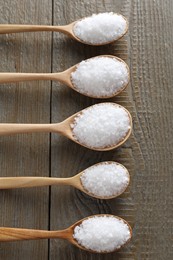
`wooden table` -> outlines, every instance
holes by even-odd
[[[94,152],[82,147],[63,137],[57,135],[39,134],[28,134],[0,137],[0,176],[41,176],[64,177],[71,176],[95,163],[106,160],[114,160],[123,164],[129,169],[131,176],[131,185],[127,192],[119,198],[108,201],[102,201],[93,199],[70,187],[37,188],[0,191],[0,226],[48,229],[54,230],[65,228],[81,218],[94,214],[103,213],[110,213],[120,216],[129,221],[133,228],[133,239],[127,247],[116,253],[105,255],[91,254],[80,250],[70,245],[67,241],[53,240],[0,243],[0,260],[56,260],[76,259],[105,260],[149,259],[154,260],[173,259],[172,241],[173,233],[173,182],[172,177],[173,137],[173,122],[172,118],[173,98],[173,1],[169,0],[117,0],[97,1],[81,0],[54,0],[50,1],[46,0],[7,0],[0,2],[0,23],[66,24],[93,13],[112,11],[121,13],[128,18],[130,26],[128,35],[116,43],[107,46],[97,47],[85,46],[61,34],[47,32],[0,35],[0,72],[49,72],[62,71],[84,59],[101,54],[110,54],[115,55],[127,61],[130,67],[131,75],[131,83],[126,91],[119,96],[110,100],[125,106],[132,114],[134,126],[133,133],[128,141],[119,149],[108,152]],[[0,86],[0,122],[39,123],[59,122],[74,113],[90,105],[101,101],[82,96],[57,82],[34,81],[16,84],[5,84]]]

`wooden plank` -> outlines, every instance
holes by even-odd
[[[54,230],[67,227],[78,220],[87,216],[100,213],[111,213],[122,217],[127,220],[130,224],[134,225],[135,210],[133,201],[131,188],[122,196],[116,200],[104,201],[93,199],[74,189],[69,187],[52,187],[51,192],[51,212],[50,216],[51,222],[51,229]],[[127,143],[122,148],[108,152],[99,152],[91,151],[76,144],[62,137],[56,135],[52,135],[51,166],[52,177],[67,177],[72,176],[84,169],[98,162],[108,160],[114,160],[124,164],[129,170],[132,177],[135,170],[135,160],[136,154],[140,158],[140,151],[133,135]],[[115,44],[99,47],[93,47],[80,44],[60,34],[54,34],[53,55],[53,71],[62,71],[86,58],[102,54],[109,54],[116,55],[127,60],[128,52],[128,37],[125,37]],[[80,0],[76,1],[54,1],[54,24],[66,24],[76,20],[82,17],[88,16],[94,13],[109,11],[121,12],[123,14],[128,15],[129,5],[126,5],[126,1],[102,1],[98,0],[93,2]],[[73,91],[61,84],[57,83],[53,83],[52,102],[52,122],[58,122],[88,106],[102,101],[85,97]],[[133,259],[133,246],[130,244],[124,249],[119,252],[104,256],[94,255],[77,249],[70,245],[65,241],[51,240],[50,245],[50,260],[59,259],[63,260],[68,259],[114,259],[119,256],[119,259]],[[122,95],[110,100],[124,105],[135,115],[133,104],[130,98],[130,87]]]
[[[133,238],[131,243],[119,252],[107,255],[94,255],[78,250],[64,241],[51,240],[50,247],[50,259],[113,259],[173,259],[172,240],[173,235],[172,224],[172,197],[173,193],[172,186],[172,147],[173,122],[172,118],[173,94],[172,84],[173,80],[173,54],[172,50],[173,34],[172,26],[173,18],[172,14],[173,4],[172,0],[144,1],[129,0],[117,1],[80,1],[58,1],[54,0],[54,24],[65,24],[84,16],[103,11],[111,11],[120,12],[128,18],[130,23],[130,33],[121,42],[107,46],[101,47],[84,46],[58,34],[54,34],[53,70],[63,70],[84,59],[100,54],[111,54],[127,58],[131,71],[131,83],[128,89],[118,97],[112,100],[125,106],[132,113],[134,125],[134,131],[128,142],[116,151],[102,153],[90,151],[75,144],[64,138],[53,135],[52,139],[51,164],[52,176],[66,177],[71,176],[97,162],[107,160],[115,160],[122,163],[129,169],[131,176],[131,184],[129,190],[122,196],[116,200],[106,201],[95,200],[69,187],[51,188],[51,229],[64,228],[70,225],[79,219],[97,213],[112,213],[124,217],[133,226]],[[52,121],[57,122],[86,107],[99,101],[84,97],[72,91],[60,84],[54,83],[52,98]]]
[[[172,50],[173,44],[173,31],[172,27],[173,19],[172,13],[173,7],[173,2],[168,0],[164,1],[131,1],[130,32],[131,37],[130,46],[131,70],[131,78],[133,105],[136,112],[135,134],[136,140],[142,153],[145,169],[141,171],[139,167],[134,177],[132,186],[133,194],[133,200],[135,204],[136,214],[135,218],[134,241],[135,253],[136,259],[173,259],[172,240],[173,235],[172,222],[172,217],[173,211],[171,206],[173,197],[172,180],[172,158],[173,148],[172,144],[173,124],[172,116],[173,102],[173,91],[172,87],[173,77],[172,71],[173,67],[173,55]],[[139,160],[136,155],[136,165]]]
[[[39,134],[33,134],[31,135],[22,135],[0,138],[0,163],[1,167],[0,176],[49,176],[49,135]],[[39,123],[49,123],[50,119],[50,90],[51,82],[31,82],[16,84],[0,85],[0,122],[6,122]],[[0,35],[0,50],[1,56],[0,71],[9,72],[51,72],[51,33],[22,33],[22,34]],[[47,229],[49,225],[49,188],[35,188],[33,189],[25,189],[6,191],[0,191],[0,203],[1,207],[0,222],[0,226],[18,227]],[[52,24],[52,7],[50,1],[42,0],[27,1],[19,0],[12,1],[9,0],[0,2],[0,23],[11,23]],[[44,241],[33,241],[9,243],[0,243],[0,259],[6,260],[31,259],[35,260],[42,259],[48,259],[48,243],[45,239]]]

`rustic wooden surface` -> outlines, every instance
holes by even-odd
[[[54,240],[17,242],[0,244],[0,259],[5,260],[47,260],[86,259],[90,260],[141,259],[161,260],[165,259],[169,260],[173,259],[172,239],[173,235],[173,224],[172,220],[173,212],[172,201],[173,191],[172,187],[173,123],[171,111],[173,107],[173,51],[173,31],[172,27],[173,19],[173,2],[169,0],[148,1],[144,0],[98,0],[94,1],[86,0],[54,0],[50,1],[42,0],[9,0],[0,2],[0,23],[63,24],[67,24],[79,18],[95,13],[107,11],[120,12],[128,18],[130,26],[128,35],[116,43],[102,47],[85,46],[57,33],[26,33],[0,36],[0,71],[7,72],[40,72],[61,71],[87,58],[101,54],[109,54],[116,55],[128,62],[131,72],[131,83],[126,91],[119,96],[111,100],[125,106],[131,113],[133,117],[134,127],[133,133],[128,141],[119,149],[108,152],[95,152],[79,146],[64,138],[57,135],[37,134],[6,137],[0,137],[0,154],[1,176],[42,176],[65,177],[71,176],[95,163],[106,160],[114,160],[123,164],[128,168],[131,175],[131,186],[120,198],[107,201],[93,199],[70,187],[60,187],[25,189],[6,191],[0,191],[0,226],[34,228],[55,230],[67,227],[79,219],[93,214],[104,213],[110,213],[120,216],[129,221],[133,228],[133,238],[127,247],[116,253],[105,255],[92,254],[76,249],[66,241]],[[39,123],[58,122],[83,108],[101,101],[85,97],[56,82],[40,82],[0,85],[0,122],[7,122]]]

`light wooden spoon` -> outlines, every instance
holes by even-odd
[[[0,27],[0,34],[18,33],[25,32],[29,32],[48,31],[53,31],[63,33],[77,41],[85,44],[92,45],[103,45],[108,44],[115,41],[119,39],[125,35],[128,29],[128,24],[127,19],[123,16],[121,15],[126,22],[126,27],[125,29],[119,37],[115,40],[108,41],[100,44],[99,43],[95,44],[90,43],[82,41],[79,37],[76,36],[73,29],[74,29],[75,24],[85,18],[78,20],[67,25],[60,26],[44,25],[28,25],[10,24],[1,24]]]
[[[126,66],[128,73],[128,81],[118,89],[115,93],[107,95],[97,96],[99,95],[90,95],[86,93],[83,93],[83,91],[80,92],[79,88],[78,88],[73,84],[71,74],[77,69],[78,65],[79,64],[77,64],[62,72],[56,73],[5,73],[0,73],[0,83],[22,82],[24,81],[43,80],[53,80],[58,81],[66,85],[79,93],[84,95],[87,96],[95,98],[110,98],[117,95],[123,91],[127,86],[129,82],[130,78],[129,68],[128,67],[126,63],[121,59],[112,55],[100,55],[86,60],[87,61],[97,58],[106,57],[113,59],[115,59],[120,62],[125,64],[124,65]],[[101,79],[102,75],[100,75]]]
[[[130,136],[132,129],[132,119],[130,114],[129,111],[124,108],[124,107],[114,103],[110,103],[106,102],[108,103],[100,103],[87,108],[71,116],[65,120],[60,123],[42,124],[25,124],[5,123],[1,123],[0,126],[0,136],[5,135],[17,134],[24,133],[43,132],[47,132],[58,133],[63,135],[67,137],[73,141],[83,146],[93,150],[102,151],[108,151],[116,148],[123,144],[128,138]],[[76,117],[82,114],[85,110],[95,106],[101,105],[102,104],[112,104],[112,105],[120,107],[125,110],[129,118],[129,124],[130,128],[129,128],[125,137],[117,143],[109,146],[96,148],[90,147],[84,144],[79,142],[75,137],[72,130],[71,125],[73,125]]]
[[[8,189],[23,188],[36,187],[54,185],[69,185],[74,187],[85,193],[90,196],[100,199],[111,199],[117,197],[123,193],[126,189],[129,184],[130,180],[130,176],[127,169],[122,165],[118,163],[115,164],[124,168],[128,176],[128,182],[126,186],[118,193],[116,195],[110,196],[97,196],[94,194],[88,191],[83,185],[81,179],[81,177],[85,171],[85,170],[72,177],[67,178],[63,178],[43,177],[0,177],[0,189]],[[90,169],[96,166],[107,164],[114,164],[116,163],[114,162],[109,161],[107,162],[103,162],[95,164],[88,168],[89,169]],[[106,174],[105,172],[105,176],[106,178]]]
[[[78,221],[74,224],[72,225],[68,228],[63,230],[55,231],[40,230],[30,229],[16,228],[0,227],[0,242],[6,242],[15,241],[28,240],[49,239],[53,238],[54,239],[58,238],[67,240],[74,245],[81,249],[94,253],[98,253],[98,252],[88,249],[79,244],[77,240],[75,240],[73,236],[75,227],[80,225],[83,221],[89,218],[92,218],[96,216],[110,216],[123,221],[128,227],[130,232],[130,238],[120,247],[122,247],[127,243],[128,243],[132,236],[132,230],[129,224],[123,219],[119,217],[113,215],[105,214],[100,214],[98,215],[93,215]],[[121,248],[118,248],[113,251],[116,251],[120,249]],[[108,253],[106,252],[101,252],[104,253]]]

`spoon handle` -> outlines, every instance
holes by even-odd
[[[51,130],[51,124],[12,124],[8,123],[2,124],[4,123],[0,124],[0,136],[3,135],[17,134],[22,133],[42,132],[50,132]]]
[[[0,227],[0,241],[3,242],[13,241],[28,240],[44,239],[55,238],[59,238],[68,239],[69,235],[69,234],[68,230],[56,231],[37,230],[33,229],[26,229],[14,228]]]
[[[0,73],[0,83],[4,83],[19,82],[29,81],[38,80],[50,80],[57,79],[57,76],[60,74],[61,76],[61,73],[4,73]],[[56,78],[53,76],[56,75]]]
[[[70,185],[70,182],[67,180],[70,180],[70,178],[59,178],[41,177],[1,177],[0,180],[0,189],[12,189],[16,188],[33,187],[45,186],[54,185]]]
[[[55,31],[64,33],[69,34],[70,26],[70,25],[59,26],[43,25],[28,25],[10,24],[0,24],[0,34],[18,33],[23,32],[29,32],[46,31]]]
[[[17,134],[24,133],[49,132],[59,133],[66,136],[70,136],[65,132],[68,130],[67,124],[66,126],[64,122],[59,123],[43,124],[25,124],[7,123],[0,123],[0,136],[5,135]]]

